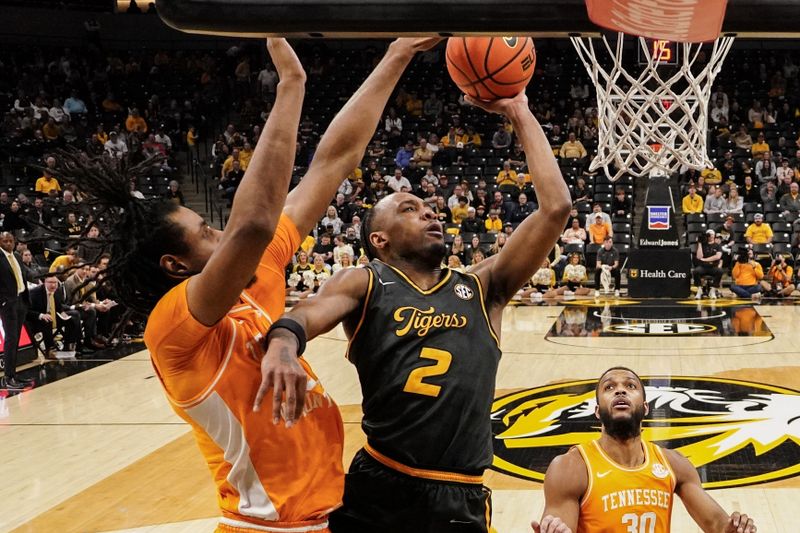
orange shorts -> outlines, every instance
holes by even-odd
[[[224,517],[215,530],[215,533],[284,533],[331,533],[328,527],[328,521],[325,519],[315,521],[293,522],[277,522],[266,524],[254,524],[239,520],[235,520]]]

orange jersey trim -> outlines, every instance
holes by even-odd
[[[483,484],[483,475],[478,476],[461,474],[450,472],[414,468],[405,465],[387,457],[374,449],[368,443],[364,445],[364,450],[377,461],[386,466],[401,473],[414,477],[438,481],[453,482],[468,484]]]

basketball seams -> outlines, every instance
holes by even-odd
[[[477,84],[479,84],[485,88],[490,94],[496,98],[500,98],[502,97],[493,91],[486,85],[481,77],[478,73],[473,62],[466,43],[466,39],[462,37],[461,39],[464,50],[464,55],[468,63],[474,74],[476,81],[472,82],[469,86],[474,86]],[[480,90],[478,89],[479,98],[480,96]]]
[[[458,84],[463,90],[472,96],[476,93],[481,96],[480,86],[497,98],[501,97],[496,91],[492,89],[491,84],[498,86],[509,86],[529,82],[535,72],[533,68],[528,76],[515,81],[503,81],[495,79],[494,76],[501,72],[519,58],[527,49],[527,45],[531,45],[529,52],[536,53],[531,37],[526,37],[514,55],[497,68],[489,72],[489,66],[488,61],[495,38],[490,38],[489,44],[483,53],[484,57],[483,65],[486,76],[480,76],[469,52],[465,37],[460,37],[463,49],[462,53],[474,75],[474,80],[464,69],[466,65],[459,66],[451,54],[446,54],[448,61],[466,81]],[[473,87],[476,91],[467,91]]]
[[[459,65],[452,58],[446,50],[447,64],[457,70],[460,75],[466,80],[469,80],[469,77],[467,73],[461,69]],[[474,84],[468,81],[457,85],[463,88],[471,87]],[[473,94],[469,94],[469,95],[477,98],[478,97],[477,93]]]

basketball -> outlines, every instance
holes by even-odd
[[[489,101],[515,96],[527,86],[535,70],[536,56],[533,41],[528,37],[453,37],[448,40],[446,51],[446,62],[449,74],[454,82],[465,94],[482,100]]]

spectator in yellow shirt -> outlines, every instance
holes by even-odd
[[[186,139],[187,145],[191,148],[195,147],[199,137],[194,126],[193,126],[188,129]]]
[[[77,264],[78,260],[78,247],[74,245],[71,245],[66,248],[65,254],[57,257],[50,266],[49,272],[54,273],[59,273]]]
[[[476,133],[473,127],[468,126],[466,130],[466,134],[464,136],[464,145],[468,147],[468,146],[472,146],[478,148],[482,145],[482,139],[480,135]]]
[[[757,138],[757,142],[753,143],[751,148],[752,154],[754,158],[760,156],[766,152],[770,152],[770,148],[768,143],[766,143],[764,133],[759,133]]]
[[[35,186],[36,192],[46,195],[50,193],[51,190],[62,191],[59,183],[50,170],[46,168],[44,171],[44,175],[37,179]]]
[[[411,92],[405,104],[406,110],[411,116],[418,117],[422,117],[423,107],[423,103],[421,99],[419,99],[416,92]]]
[[[705,184],[711,184],[716,185],[722,182],[722,174],[720,170],[716,168],[712,167],[713,168],[706,168],[701,171],[701,175],[705,180]]]
[[[246,169],[248,166],[253,154],[253,148],[250,142],[245,141],[242,148],[239,153],[239,158],[242,169]]]
[[[137,108],[133,108],[127,118],[125,123],[127,131],[132,132],[143,133],[147,133],[148,129],[147,124],[144,118],[140,116]]]
[[[507,185],[517,185],[518,179],[516,171],[512,170],[511,167],[510,162],[506,161],[503,166],[503,170],[499,172],[496,178],[496,182],[498,186]]]
[[[744,236],[749,244],[768,244],[772,242],[773,234],[770,226],[763,222],[763,215],[757,212],[754,216],[754,222],[748,226]]]
[[[459,196],[458,202],[451,210],[452,223],[457,224],[461,224],[463,219],[467,218],[469,206],[468,203],[468,199],[464,196]]]
[[[704,208],[704,199],[696,193],[696,188],[694,184],[689,185],[689,193],[682,200],[682,210],[684,214],[702,213]]]
[[[502,231],[503,227],[503,221],[499,217],[499,210],[493,209],[490,211],[489,218],[487,218],[485,222],[485,226],[486,232],[491,233],[498,233]]]
[[[222,166],[221,174],[221,178],[227,176],[228,172],[232,170],[234,161],[239,161],[241,170],[246,170],[246,166],[242,163],[241,156],[239,149],[234,148],[231,153],[231,155],[227,157]]]
[[[568,137],[568,141],[563,144],[560,149],[559,154],[562,159],[584,159],[587,155],[587,151],[581,142],[576,139],[576,134],[571,132]]]
[[[54,140],[58,139],[61,134],[61,129],[52,117],[50,117],[42,128],[42,134],[46,140]]]

